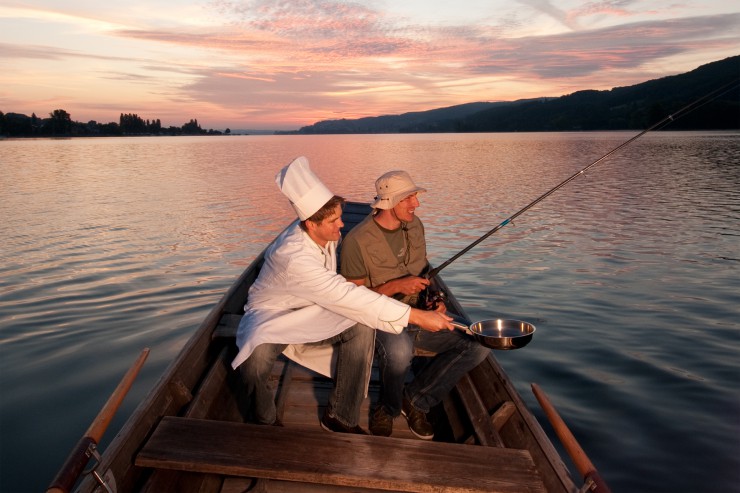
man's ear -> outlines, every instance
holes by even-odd
[[[313,221],[309,220],[305,220],[304,222],[305,228],[307,232],[312,232],[316,230],[317,224]]]

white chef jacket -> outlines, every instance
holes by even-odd
[[[358,322],[376,329],[399,334],[408,323],[410,312],[408,305],[348,281],[337,273],[336,242],[329,242],[325,248],[320,247],[299,225],[297,221],[277,237],[267,250],[264,264],[257,279],[250,288],[244,315],[237,330],[236,341],[239,351],[231,366],[236,368],[247,359],[258,345],[265,343],[289,344],[284,354],[302,365],[331,377],[331,345],[307,346],[302,344],[320,341],[335,336]]]

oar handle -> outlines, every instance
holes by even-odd
[[[46,493],[67,493],[71,490],[90,459],[91,455],[91,449],[96,443],[89,437],[83,436],[78,442],[69,455],[64,464],[46,491]]]
[[[133,365],[126,373],[117,387],[102,408],[86,432],[72,451],[57,475],[47,489],[47,493],[66,493],[71,490],[90,458],[92,448],[98,444],[117,410],[120,406],[149,354],[149,349],[145,347]]]
[[[537,384],[532,383],[531,387],[534,394],[563,445],[585,481],[592,483],[590,490],[595,493],[612,493],[598,472],[595,467],[570,431],[565,423],[547,397]]]

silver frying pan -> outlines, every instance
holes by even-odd
[[[490,320],[484,320],[473,323],[469,326],[456,320],[451,322],[456,329],[462,330],[471,335],[481,344],[492,349],[503,350],[517,349],[526,346],[531,340],[535,331],[535,326],[529,323],[520,320],[506,319],[494,319]]]

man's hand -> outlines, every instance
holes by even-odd
[[[443,330],[455,330],[451,323],[450,323],[453,319],[444,313],[437,311],[431,311],[412,308],[409,318],[409,323],[416,325],[423,329],[431,332],[435,332]]]
[[[417,294],[425,289],[431,282],[427,279],[416,276],[406,276],[389,281],[383,285],[387,291],[391,293],[391,296],[400,293],[404,295],[410,295]]]
[[[429,280],[422,277],[414,276],[407,276],[395,279],[386,282],[378,286],[370,288],[373,291],[391,297],[400,294],[406,296],[420,293],[430,284]],[[354,279],[349,281],[361,286],[365,285],[365,279]]]
[[[446,305],[442,302],[441,301],[437,303],[435,309],[434,307],[434,311],[440,312],[442,313],[446,313],[447,311]]]

